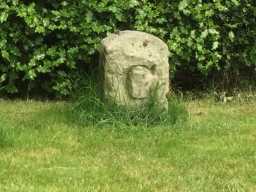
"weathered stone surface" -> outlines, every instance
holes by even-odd
[[[167,45],[160,39],[152,35],[143,32],[133,31],[122,31],[118,33],[110,35],[102,41],[101,51],[101,55],[104,72],[104,90],[105,98],[120,105],[131,106],[139,106],[145,104],[152,94],[151,94],[154,90],[156,102],[167,109],[167,100],[166,96],[169,90],[169,66],[168,59],[169,53]]]

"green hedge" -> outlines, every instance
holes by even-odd
[[[197,72],[203,76],[208,76],[213,73],[234,73],[238,74],[243,71],[253,71],[256,66],[256,0],[175,0],[171,1],[165,0],[67,0],[1,0],[0,5],[0,93],[28,93],[34,90],[43,90],[45,94],[68,96],[76,86],[75,82],[81,72],[91,65],[96,65],[97,48],[100,41],[107,33],[127,29],[132,29],[144,31],[155,34],[167,42],[172,54],[170,60],[174,77],[180,70],[189,73]]]

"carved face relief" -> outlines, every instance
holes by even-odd
[[[149,97],[150,96],[150,92],[153,87],[155,84],[157,77],[158,76],[154,75],[153,71],[144,66],[132,66],[128,74],[128,83],[127,81],[129,95],[133,98],[136,99],[144,99]]]

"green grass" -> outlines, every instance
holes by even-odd
[[[137,126],[150,127],[160,125],[174,125],[181,121],[186,121],[188,116],[187,111],[185,107],[181,101],[175,97],[169,98],[168,106],[168,110],[164,109],[158,105],[154,102],[153,98],[150,99],[150,101],[139,107],[135,108],[127,108],[123,106],[119,106],[115,104],[105,103],[102,100],[95,96],[87,95],[80,98],[75,103],[72,107],[71,111],[72,119],[77,123],[88,126],[97,128],[109,126],[113,128],[121,129],[119,127],[132,127]]]
[[[71,119],[72,115],[66,112],[71,109],[71,104],[64,102],[12,101],[0,100],[0,192],[42,192],[69,191],[79,192],[110,191],[108,192],[123,191],[131,192],[142,191],[209,192],[234,192],[247,191],[252,192],[256,191],[256,101],[225,104],[212,102],[209,98],[195,101],[186,101],[185,105],[189,114],[189,120],[170,125],[159,125],[150,127],[141,125],[135,126],[127,126],[106,124],[101,127],[84,125]]]

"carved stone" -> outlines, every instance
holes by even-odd
[[[123,105],[129,107],[140,106],[146,103],[154,91],[154,95],[155,102],[167,109],[168,105],[166,96],[169,90],[169,65],[168,61],[169,53],[167,45],[160,39],[152,35],[143,32],[133,31],[122,31],[116,34],[111,34],[102,41],[101,52],[101,60],[104,71],[104,92],[105,98],[119,105]]]

